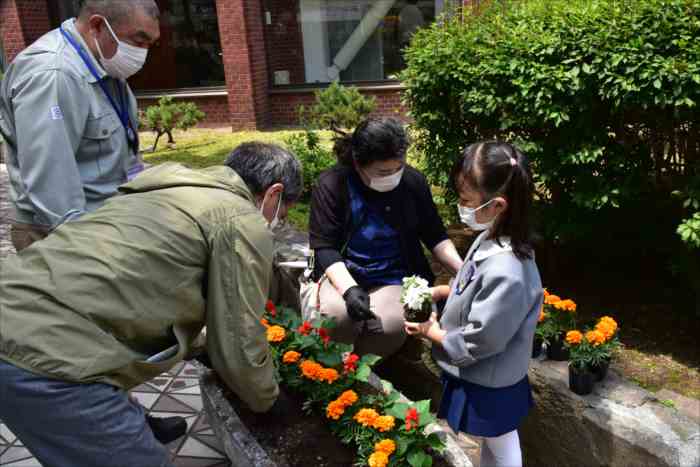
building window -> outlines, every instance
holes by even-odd
[[[433,22],[445,9],[451,0],[264,0],[264,21],[271,81],[275,85],[325,83],[338,79],[343,82],[394,80],[404,66],[402,51],[416,30]]]
[[[134,91],[153,91],[189,88],[216,87],[225,86],[225,79],[215,0],[156,0],[161,12],[161,38],[150,50],[145,66],[141,71],[128,80]],[[63,20],[77,15],[79,0],[72,0],[65,2],[49,2],[53,5],[51,13],[55,28]]]

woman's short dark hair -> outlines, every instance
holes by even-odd
[[[464,184],[481,194],[483,202],[502,195],[508,201],[508,209],[498,217],[491,231],[490,238],[497,239],[502,236],[510,237],[513,250],[517,257],[522,259],[531,257],[533,252],[530,219],[534,186],[528,159],[516,146],[500,141],[478,142],[467,147],[453,167],[451,175],[451,183],[457,193]]]
[[[258,142],[247,142],[236,147],[226,159],[225,164],[236,172],[244,181],[254,195],[262,195],[271,186],[276,183],[280,183],[284,185],[283,197],[286,202],[295,202],[300,198],[303,188],[303,182],[302,167],[299,161],[292,153],[277,145]]]
[[[404,158],[408,147],[408,138],[401,122],[393,118],[370,118],[361,122],[351,134],[343,134],[335,138],[334,151],[341,165],[352,166],[354,161],[361,166],[365,166],[373,162]]]

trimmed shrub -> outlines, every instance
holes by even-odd
[[[528,0],[508,2],[494,0],[474,14],[457,15],[418,32],[406,52],[407,68],[401,76],[407,88],[405,98],[417,130],[416,142],[424,156],[425,173],[434,184],[445,187],[453,160],[466,144],[479,140],[497,138],[514,142],[531,158],[536,177],[542,232],[550,242],[590,238],[601,244],[609,239],[629,241],[628,248],[660,249],[669,254],[698,256],[687,249],[697,246],[697,213],[700,197],[700,0]]]
[[[205,116],[204,112],[200,111],[194,102],[174,102],[172,97],[165,97],[159,98],[158,105],[154,106],[149,106],[140,116],[140,126],[157,134],[151,151],[155,152],[158,143],[161,136],[168,135],[168,144],[171,145],[175,143],[172,132],[176,128],[184,131],[197,125]]]

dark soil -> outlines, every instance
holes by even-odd
[[[289,410],[282,416],[273,417],[252,412],[235,396],[229,393],[227,396],[240,418],[272,460],[280,467],[352,467],[355,461],[355,450],[350,446],[342,444],[330,431],[324,418],[319,415],[306,415],[301,409],[303,399],[297,395],[288,391],[286,393],[292,403]],[[448,467],[447,463],[441,459],[435,459],[434,467]]]

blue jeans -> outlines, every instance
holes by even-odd
[[[109,385],[96,383],[82,384],[50,379],[19,368],[0,360],[0,418],[45,467],[172,467],[167,449],[157,441],[146,422],[143,408],[131,402],[125,391]]]

